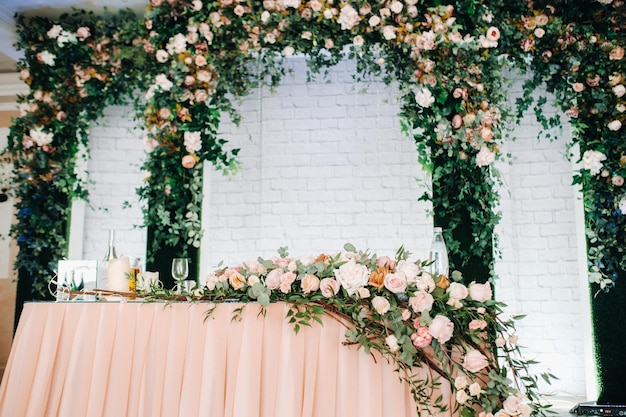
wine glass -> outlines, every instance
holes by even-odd
[[[188,258],[174,258],[172,262],[172,266],[171,271],[173,277],[176,283],[177,292],[181,292],[184,287],[184,281],[188,275]]]

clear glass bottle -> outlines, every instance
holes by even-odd
[[[106,254],[102,260],[99,264],[98,269],[98,273],[97,288],[102,289],[107,289],[108,280],[107,279],[107,273],[109,262],[112,259],[118,258],[117,252],[115,246],[115,230],[109,230],[108,245]]]
[[[444,275],[448,278],[449,266],[447,250],[443,236],[443,231],[441,227],[434,227],[433,239],[431,245],[430,256],[429,260],[432,262],[430,266],[431,274],[434,276]]]

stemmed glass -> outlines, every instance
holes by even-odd
[[[172,267],[171,272],[173,277],[176,282],[176,290],[180,293],[184,287],[184,281],[188,275],[188,258],[174,258],[172,262]]]

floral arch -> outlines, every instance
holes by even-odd
[[[446,228],[456,269],[478,265],[471,274],[486,281],[492,276],[491,237],[498,218],[493,161],[501,156],[499,144],[505,135],[504,122],[515,118],[506,104],[506,86],[501,75],[511,62],[534,73],[527,85],[528,92],[544,81],[571,118],[583,159],[576,181],[582,184],[586,205],[590,268],[594,289],[609,289],[625,272],[624,238],[626,198],[622,188],[626,165],[622,126],[626,107],[623,55],[624,2],[620,0],[596,0],[584,10],[565,2],[513,2],[466,0],[425,5],[417,0],[354,1],[312,0],[266,0],[261,2],[237,0],[152,0],[142,22],[126,11],[103,19],[80,11],[54,21],[41,18],[18,19],[19,45],[27,54],[20,64],[22,77],[31,87],[31,93],[21,101],[22,116],[12,126],[9,149],[14,159],[18,216],[13,232],[20,247],[16,268],[37,293],[43,290],[52,264],[65,254],[65,228],[71,199],[83,196],[83,185],[72,175],[79,143],[87,144],[87,124],[101,115],[102,104],[122,100],[137,88],[147,92],[137,100],[138,116],[145,120],[146,142],[152,150],[143,168],[152,174],[138,193],[146,204],[145,220],[156,246],[184,252],[200,245],[201,161],[209,161],[226,173],[237,169],[236,151],[228,152],[218,134],[220,115],[226,112],[237,118],[231,99],[242,96],[259,83],[277,84],[283,75],[282,58],[294,54],[307,54],[312,76],[347,55],[357,60],[358,76],[372,72],[398,84],[402,102],[400,115],[406,134],[415,141],[423,166],[433,174],[433,194],[424,196],[433,202],[436,222]],[[523,110],[531,104],[523,98],[517,107]],[[547,126],[558,122],[542,118]]]

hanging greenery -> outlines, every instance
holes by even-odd
[[[29,95],[18,97],[20,116],[14,120],[9,136],[8,148],[14,163],[14,173],[17,221],[12,227],[11,234],[17,240],[19,248],[15,268],[32,278],[33,296],[44,296],[57,261],[67,256],[67,226],[70,204],[73,199],[85,197],[85,185],[76,177],[74,169],[80,144],[88,146],[88,131],[91,124],[100,117],[105,105],[124,102],[131,92],[141,86],[144,74],[141,70],[147,62],[135,42],[143,30],[134,14],[124,11],[102,17],[82,11],[76,11],[71,14],[64,14],[56,21],[40,17],[18,17],[16,26],[19,40],[16,46],[24,52],[24,58],[19,62],[20,78],[30,86]]]

